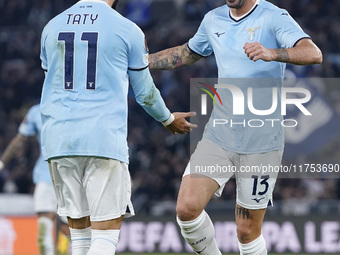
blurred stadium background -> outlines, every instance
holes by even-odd
[[[135,103],[133,93],[130,93],[129,125],[130,169],[133,180],[133,202],[138,216],[124,223],[119,251],[142,252],[185,252],[186,248],[174,222],[175,202],[182,174],[189,157],[189,136],[172,136],[160,125],[155,122]],[[315,163],[340,164],[340,158],[340,92],[339,88],[340,66],[340,0],[269,0],[280,7],[287,9],[290,13],[322,50],[324,57],[323,65],[307,67],[288,66],[290,76],[317,81],[309,86],[332,114],[320,123],[309,123],[308,128],[287,140],[284,164]],[[76,2],[65,0],[14,0],[8,1],[0,0],[0,154],[17,132],[18,127],[29,107],[39,101],[44,74],[40,66],[39,52],[40,48],[40,36],[42,29],[49,19]],[[312,178],[300,178],[278,179],[274,195],[275,206],[269,209],[263,231],[269,241],[268,245],[272,253],[340,253],[340,178],[328,178],[324,175],[313,175]],[[36,141],[31,139],[26,150],[17,152],[17,157],[0,174],[0,254],[38,254],[35,242],[36,227],[32,201],[32,194],[34,187],[32,180],[32,170],[39,151]],[[222,0],[121,0],[119,12],[139,25],[145,33],[151,53],[173,46],[185,43],[196,31],[205,13],[211,9],[226,3]],[[189,96],[190,77],[217,77],[216,65],[213,56],[200,61],[194,65],[174,71],[152,72],[156,84],[172,111],[188,111],[190,107]],[[237,245],[234,232],[233,214],[235,199],[235,184],[233,180],[228,183],[222,197],[211,202],[207,209],[214,219],[219,243],[223,252],[237,252]]]

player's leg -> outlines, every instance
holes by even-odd
[[[120,231],[121,225],[123,220],[123,216],[119,217],[120,218],[110,220],[102,221],[91,221],[92,231],[91,235],[92,241],[91,247],[87,255],[113,254],[115,254],[116,248],[117,248]]]
[[[214,194],[219,188],[218,183],[214,180],[207,177],[187,175],[182,178],[181,185],[179,191],[177,202],[176,210],[178,219],[182,221],[191,221],[197,218],[202,212]]]
[[[208,214],[204,210],[214,193],[218,190],[219,186],[214,180],[207,177],[193,177],[188,175],[183,177],[178,197],[176,210],[177,214],[177,220],[178,224],[181,229],[181,233],[184,238],[196,253],[203,255],[219,255],[221,254],[217,246],[215,239],[215,232],[213,224]]]
[[[68,223],[65,223],[60,220],[61,221],[60,226],[60,232],[62,232],[65,236],[69,238],[70,236],[70,232],[69,228]]]
[[[40,253],[40,254],[53,255],[55,250],[54,239],[53,232],[54,234],[54,221],[55,213],[49,212],[51,213],[37,213],[38,219],[38,245]]]
[[[56,219],[56,232],[55,230],[56,236],[56,253],[62,255],[71,254],[70,247],[71,249],[70,241],[71,243],[70,231],[68,223],[67,217],[61,217],[57,215],[55,221]]]
[[[237,229],[237,235],[239,242],[240,254],[245,255],[266,255],[267,253],[266,244],[264,239],[261,233],[261,229],[266,209],[251,210],[243,207],[237,204],[235,210],[235,214]]]
[[[91,231],[88,206],[86,196],[82,182],[84,172],[83,170],[86,164],[86,160],[81,157],[69,157],[65,158],[58,158],[49,160],[49,166],[52,179],[58,204],[58,214],[61,216],[67,216],[68,218],[72,247],[72,255],[85,255],[90,248],[91,242]]]
[[[37,212],[38,220],[38,246],[41,254],[49,255],[53,255],[55,251],[54,232],[54,221],[56,214],[56,206],[57,204],[52,184],[50,184],[43,182],[37,182],[34,192],[34,201],[35,211]]]
[[[68,221],[67,217],[61,217],[57,215],[56,218],[57,221],[58,219],[59,228],[58,232],[59,231],[68,238],[70,238],[70,232],[69,228]]]
[[[91,224],[89,215],[81,218],[71,218],[69,217],[67,218],[70,231],[72,246],[72,255],[85,255],[89,251],[91,243]]]
[[[267,153],[257,154],[240,155],[240,161],[237,163],[242,171],[236,173],[237,195],[237,204],[235,209],[235,213],[237,229],[237,234],[239,242],[240,254],[245,255],[267,255],[266,243],[261,233],[261,231],[263,220],[268,204],[272,204],[272,195],[278,173],[276,172],[263,172],[261,168],[262,165],[275,167],[280,165],[282,157],[282,151],[272,151]],[[260,171],[254,171],[255,169]]]
[[[131,188],[130,175],[128,169],[127,164],[116,160],[99,158],[91,158],[88,162],[84,177],[84,183],[90,211],[92,231],[92,241],[90,251],[86,254],[90,255],[115,254],[121,227],[123,216],[130,216],[134,215],[133,208],[130,200],[131,194]]]
[[[203,139],[198,145],[191,157],[190,162],[186,168],[178,196],[176,209],[177,213],[177,221],[181,229],[181,233],[186,240],[196,252],[202,255],[217,255],[221,254],[217,246],[215,239],[215,232],[213,224],[209,216],[204,209],[214,194],[215,193],[219,195],[223,189],[225,184],[233,173],[220,172],[213,168],[217,165],[230,165],[231,161],[224,150],[209,140]],[[210,173],[207,169],[213,170]]]

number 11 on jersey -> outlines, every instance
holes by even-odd
[[[64,68],[64,90],[74,90],[74,62],[75,52],[74,48],[75,42],[75,32],[61,32],[58,36],[58,41],[65,41]],[[97,58],[97,54],[98,32],[83,32],[81,36],[81,41],[87,41],[88,47],[87,57],[86,80],[86,89],[91,90],[96,90],[96,74]]]

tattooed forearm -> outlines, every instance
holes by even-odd
[[[236,216],[243,219],[249,219],[249,214],[250,214],[248,209],[241,207],[237,206],[236,209]]]
[[[163,67],[169,66],[169,60],[168,58],[164,58],[156,57],[156,55],[153,61],[150,61],[149,59],[149,68],[152,69],[161,69]],[[150,60],[150,57],[149,58]]]
[[[172,54],[172,66],[176,68],[176,67],[180,67],[183,66],[183,60],[182,60],[183,58],[174,54]]]
[[[290,57],[287,49],[281,48],[279,49],[275,49],[277,56],[276,61],[281,62],[289,63],[288,62],[290,61]]]
[[[187,44],[185,44],[180,46],[168,49],[152,54],[149,55],[149,67],[150,69],[161,70],[165,70],[174,69],[185,65],[189,65],[194,63],[200,59],[201,57],[193,52],[188,48]]]
[[[307,38],[306,38],[297,42],[295,46],[291,48],[283,49],[285,48],[277,49],[271,49],[274,51],[273,54],[274,61],[283,62],[298,65],[305,65],[318,64],[322,63],[323,58],[322,53],[318,47],[313,43],[311,39]]]

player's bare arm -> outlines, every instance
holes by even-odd
[[[28,138],[20,134],[17,134],[12,140],[3,153],[0,158],[0,166],[1,164],[0,171],[1,171],[4,166],[14,157],[16,152],[18,151],[24,146],[27,139]]]
[[[310,39],[306,38],[301,40],[297,43],[295,47],[286,49],[285,48],[275,49],[269,49],[257,42],[251,43],[246,43],[244,46],[245,53],[249,58],[255,62],[260,59],[267,62],[274,61],[287,63],[299,65],[305,65],[318,64],[322,63],[323,58],[320,50]]]
[[[187,121],[186,118],[188,118],[196,116],[196,113],[194,112],[175,112],[173,114],[175,118],[172,123],[166,126],[166,128],[174,134],[178,134],[176,133],[182,134],[186,134],[187,132],[191,132],[194,128],[198,128],[196,124],[193,124]]]
[[[180,46],[175,47],[171,48],[152,54],[149,55],[149,68],[155,70],[169,70],[181,67],[186,65],[190,65],[196,62],[203,57],[199,55],[190,50],[187,44],[187,43]]]

